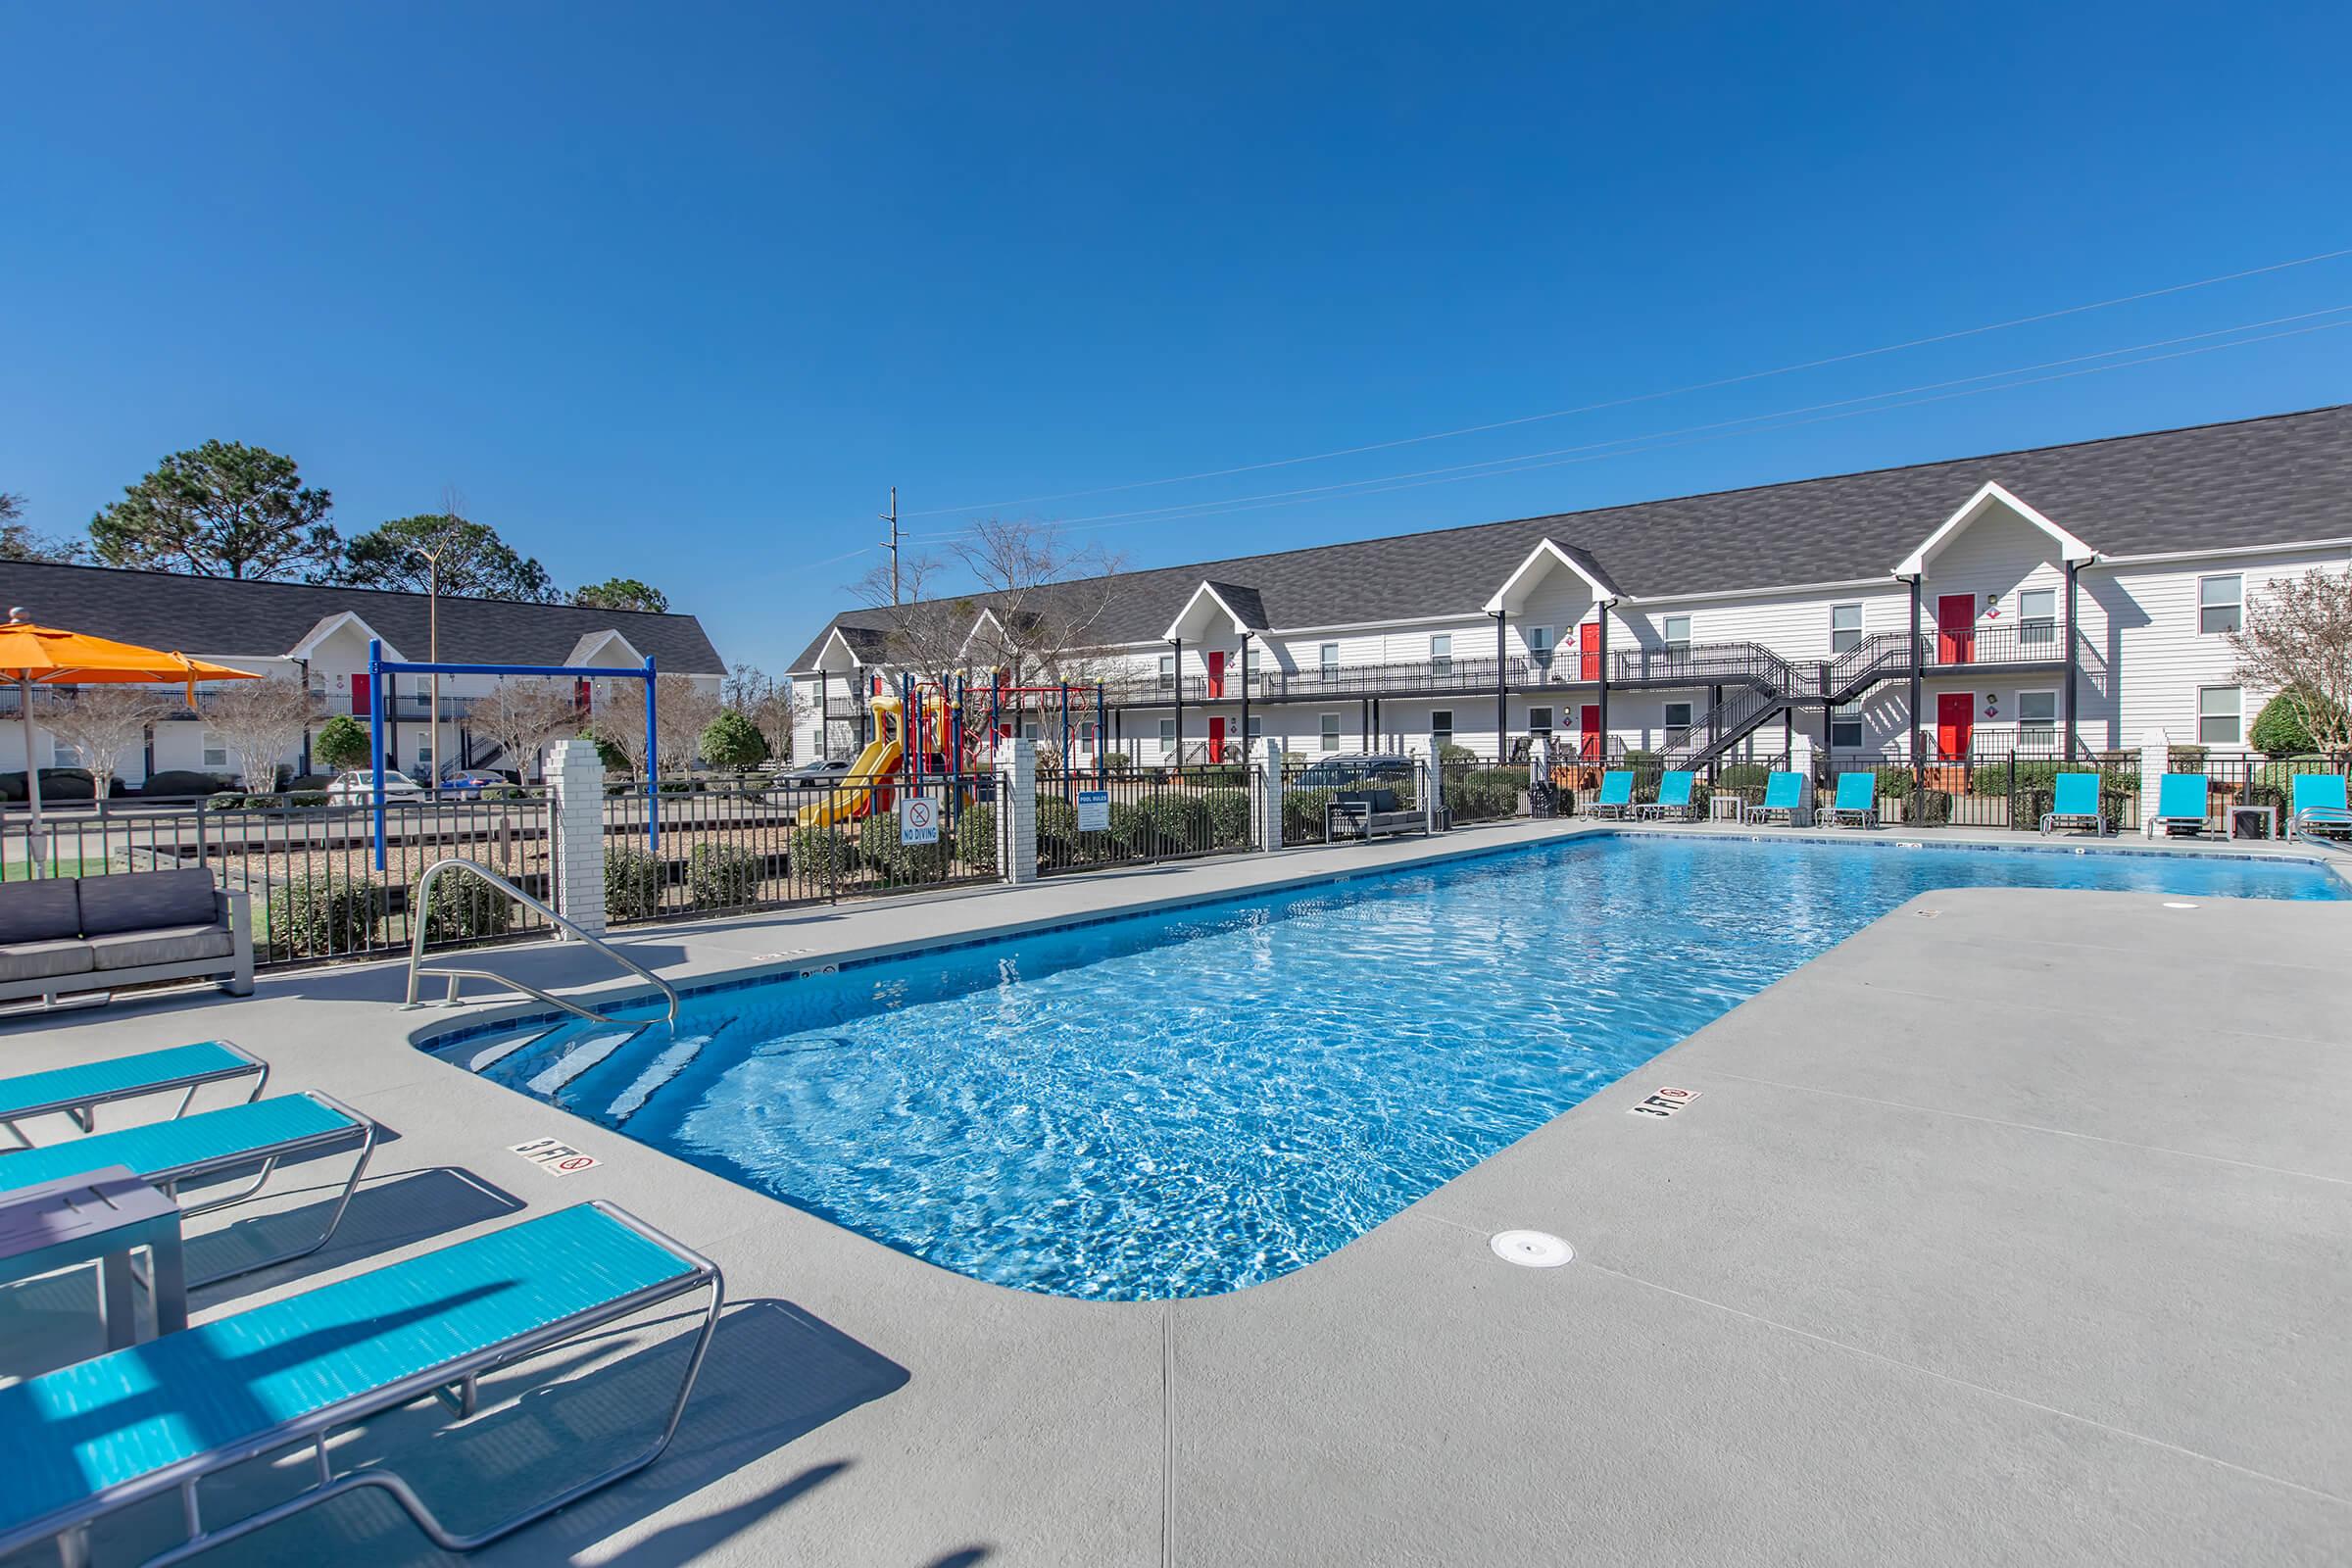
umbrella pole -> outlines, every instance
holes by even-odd
[[[20,676],[20,692],[23,725],[24,751],[26,763],[29,814],[27,878],[42,876],[46,856],[46,845],[42,822],[37,760],[34,752],[34,728],[31,708],[31,685],[28,679]]]

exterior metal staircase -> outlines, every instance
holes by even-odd
[[[1880,682],[1910,670],[1914,641],[1907,631],[1871,634],[1834,660],[1801,666],[1755,643],[1693,645],[1682,650],[1642,651],[1619,663],[1618,684],[1688,687],[1708,684],[1730,687],[1721,702],[1691,723],[1683,740],[1661,754],[1668,769],[1694,769],[1720,758],[1769,720],[1793,707],[1848,704]]]

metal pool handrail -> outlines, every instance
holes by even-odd
[[[471,859],[452,856],[436,861],[426,869],[415,888],[414,910],[428,908],[426,894],[433,880],[446,869],[463,868],[478,876],[621,966],[657,987],[667,1000],[667,1023],[675,1027],[680,1000],[674,987],[599,938],[587,932],[499,873]],[[470,977],[498,983],[595,1023],[612,1023],[609,1016],[510,976],[479,968],[437,968],[430,972],[449,978],[444,1006],[457,1003],[461,978]],[[425,957],[426,921],[418,914],[412,939],[405,1006],[416,1007]]]

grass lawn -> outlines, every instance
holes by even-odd
[[[107,863],[104,859],[85,861],[79,859],[60,858],[49,861],[49,875],[61,877],[83,875],[85,864],[94,874],[106,871]],[[28,880],[31,876],[31,866],[28,861],[11,860],[0,865],[0,880],[16,881]]]

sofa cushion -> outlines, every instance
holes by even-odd
[[[80,932],[74,878],[60,878],[0,883],[0,946],[75,938]]]
[[[76,938],[17,943],[0,946],[0,983],[33,980],[85,973],[94,968],[94,956],[90,944]]]
[[[227,928],[208,922],[92,937],[87,944],[94,956],[96,968],[102,971],[228,958],[233,953],[233,940]]]
[[[218,914],[211,872],[201,866],[176,870],[94,876],[79,879],[80,932],[89,937],[213,922]]]

